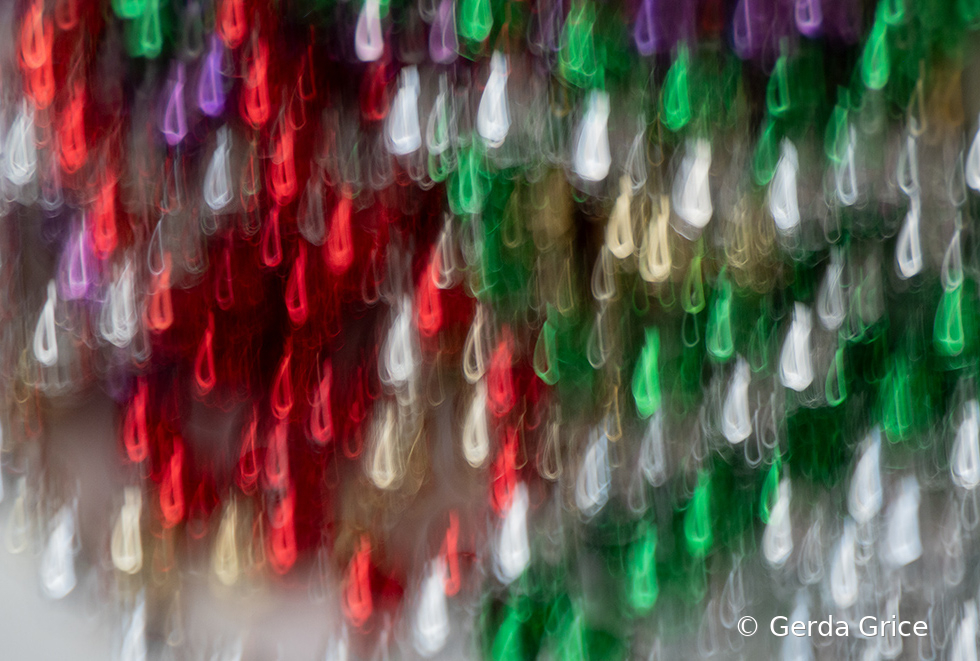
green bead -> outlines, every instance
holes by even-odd
[[[688,124],[691,118],[689,83],[689,52],[685,42],[681,42],[678,47],[677,57],[668,71],[664,85],[662,96],[663,117],[665,126],[673,132],[678,132]]]
[[[758,318],[751,335],[749,345],[749,363],[752,370],[757,373],[767,369],[769,363],[770,339],[769,318],[764,314]]]
[[[134,19],[142,15],[145,10],[147,0],[112,0],[112,6],[113,10],[118,17],[122,19]]]
[[[137,54],[151,59],[160,56],[163,40],[159,4],[159,0],[146,0],[145,8],[139,21],[139,32]]]
[[[682,307],[687,314],[696,315],[705,308],[705,299],[702,269],[702,250],[700,242],[697,251],[692,259],[683,284],[681,294]]]
[[[556,345],[556,330],[550,321],[545,321],[535,346],[533,361],[533,366],[538,377],[548,385],[554,385],[560,378]]]
[[[464,149],[459,158],[459,166],[452,178],[449,199],[451,207],[456,214],[476,214],[482,210],[486,193],[481,170],[481,155],[475,143],[468,148]]]
[[[593,28],[595,21],[595,15],[592,3],[585,0],[581,0],[571,9],[563,31],[562,46],[559,56],[561,72],[568,82],[579,87],[590,87],[597,73],[598,65],[593,37]]]
[[[428,156],[428,172],[431,179],[436,183],[440,183],[444,181],[452,171],[451,160],[445,156],[445,152],[436,154],[430,152]]]
[[[734,352],[731,318],[731,312],[733,295],[732,284],[725,276],[723,272],[719,277],[715,299],[710,310],[706,335],[706,345],[709,355],[717,361],[722,362],[729,360]]]
[[[905,22],[906,16],[906,11],[905,0],[882,0],[884,22],[891,26],[898,26]]]
[[[782,462],[777,449],[776,455],[764,481],[760,497],[760,519],[764,524],[768,524],[770,516],[771,510],[775,503],[778,491],[778,487],[781,477]]]
[[[709,551],[713,542],[713,535],[711,517],[711,480],[707,473],[701,472],[699,476],[697,485],[684,517],[684,535],[688,552],[695,557],[704,557]]]
[[[760,186],[765,186],[773,179],[780,154],[779,146],[780,138],[776,122],[769,120],[766,124],[758,143],[753,157],[752,172],[754,181]]]
[[[882,414],[882,427],[890,440],[895,441],[907,438],[912,428],[913,418],[911,388],[912,377],[907,359],[902,356],[897,356],[884,380],[881,394],[883,407]]]
[[[511,659],[518,659],[527,658],[523,638],[524,622],[518,609],[508,608],[506,616],[498,629],[494,637],[491,654],[493,659],[500,661],[507,661]]]
[[[839,347],[835,353],[834,361],[832,362],[825,381],[825,396],[829,405],[835,407],[841,404],[847,398],[847,391],[846,378],[843,359],[844,353],[844,347]]]
[[[878,6],[879,8],[876,19],[862,55],[861,74],[863,82],[870,90],[882,90],[888,82],[891,68],[890,56],[888,42],[888,26],[885,19],[884,4]]]
[[[479,43],[487,39],[493,26],[493,21],[490,0],[462,0],[460,8],[460,17],[458,29],[458,34],[469,41]]]
[[[962,307],[963,295],[963,283],[961,278],[957,285],[945,289],[935,316],[933,342],[938,353],[948,357],[961,355],[965,347],[965,338]]]
[[[660,342],[659,333],[656,327],[646,328],[646,342],[634,371],[634,376],[632,384],[632,391],[638,414],[642,418],[648,418],[659,409],[661,402],[661,394],[659,370],[659,356]]]
[[[640,525],[640,531],[639,538],[630,545],[627,570],[628,578],[628,601],[631,608],[639,615],[645,615],[652,609],[657,599],[659,592],[656,569],[656,547],[657,541],[656,528],[643,521]]]
[[[773,73],[767,84],[766,99],[768,112],[773,116],[779,118],[785,116],[790,108],[789,77],[787,56],[781,53],[776,62]]]
[[[824,145],[827,158],[835,164],[841,164],[846,154],[848,139],[848,109],[850,101],[848,91],[843,88],[838,88],[838,100],[826,129]]]

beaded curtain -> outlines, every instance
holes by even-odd
[[[686,658],[977,658],[980,447],[976,214],[980,177],[976,114],[978,0],[627,0],[16,0],[0,9],[0,309],[3,524],[7,552],[30,554],[46,599],[97,599],[113,629],[115,658],[251,658],[273,656],[241,620],[219,631],[191,611],[232,611],[284,593],[320,618],[305,658],[681,659]],[[793,621],[922,620],[929,636],[776,637],[767,622],[779,615]],[[761,622],[759,635],[746,637],[740,623],[747,614]]]

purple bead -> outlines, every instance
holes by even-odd
[[[805,36],[812,38],[819,36],[822,31],[823,25],[823,13],[821,5],[821,0],[796,0],[795,7],[795,21],[798,31]]]
[[[696,36],[694,25],[696,3],[686,2],[681,3],[665,2],[661,0],[642,0],[637,12],[633,33],[634,41],[640,54],[645,56],[672,51],[681,40],[690,44],[694,42]]]
[[[170,90],[165,111],[162,130],[169,146],[175,146],[181,142],[187,133],[187,129],[184,105],[185,65],[179,62],[176,69],[176,78],[170,82]]]
[[[561,35],[564,23],[565,14],[562,0],[555,0],[551,2],[539,2],[540,42],[547,51],[558,52],[561,46]]]
[[[223,110],[226,98],[223,78],[221,72],[221,66],[223,51],[221,40],[216,36],[212,36],[210,49],[205,59],[198,83],[197,92],[198,106],[204,114],[213,117],[218,116]]]
[[[84,230],[70,235],[61,254],[57,280],[59,295],[64,300],[77,300],[87,297],[92,284],[94,265],[86,235]]]
[[[652,55],[657,49],[657,31],[656,19],[654,11],[654,0],[642,0],[635,20],[633,36],[638,51],[641,55],[646,56]]]
[[[732,37],[734,51],[739,58],[745,60],[758,58],[763,54],[765,43],[779,40],[772,40],[771,35],[775,22],[775,18],[773,8],[769,0],[739,0],[732,21]]]
[[[457,58],[458,42],[455,25],[455,10],[454,0],[442,0],[430,30],[429,41],[429,50],[431,59],[437,64],[449,64]]]

